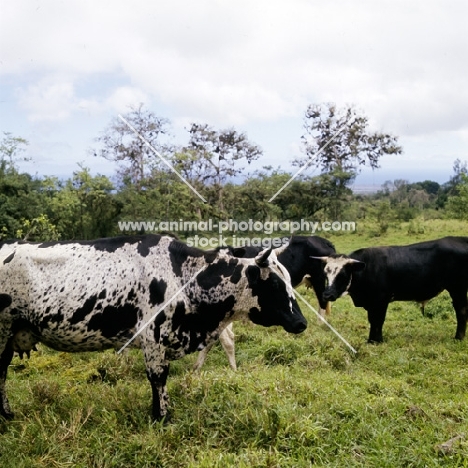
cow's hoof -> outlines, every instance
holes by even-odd
[[[153,414],[153,419],[154,423],[160,423],[163,425],[167,425],[171,423],[172,419],[172,417],[170,413],[169,412],[162,416],[161,415],[155,416]]]
[[[384,340],[368,339],[367,343],[370,344],[377,345],[382,343],[383,341]]]

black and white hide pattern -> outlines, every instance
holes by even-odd
[[[322,298],[326,285],[326,276],[324,272],[324,266],[318,262],[313,261],[310,257],[320,257],[334,255],[336,251],[334,245],[326,239],[316,236],[292,236],[288,244],[274,250],[280,263],[287,269],[291,279],[291,284],[295,288],[302,284],[313,289],[318,301],[319,312],[322,317],[330,314],[330,302]],[[234,334],[231,323],[220,335],[219,340],[227,356],[231,369],[236,370],[235,347]],[[259,254],[260,248],[248,246],[244,248],[227,247],[234,256],[245,258],[252,258]],[[194,365],[194,370],[199,370],[205,362],[208,353],[215,343],[204,348],[200,353]]]
[[[277,260],[271,249],[263,252],[253,259],[237,259],[227,251],[202,252],[170,237],[148,235],[83,241],[36,243],[17,242],[3,243],[0,248],[0,283],[1,287],[0,302],[0,379],[0,415],[6,418],[13,417],[5,391],[6,373],[14,353],[29,353],[39,341],[56,350],[72,352],[102,350],[108,348],[121,349],[146,323],[151,322],[132,342],[131,346],[141,348],[153,394],[152,416],[156,420],[169,419],[166,383],[170,361],[201,349],[218,339],[221,332],[231,321],[246,318],[259,325],[268,326],[280,325],[289,333],[300,333],[306,329],[307,323],[296,302],[288,273]],[[150,322],[154,313],[188,283],[186,287]]]
[[[468,312],[467,292],[468,288],[468,237],[447,237],[439,239],[401,246],[376,247],[359,249],[348,255],[333,255],[319,259],[323,264],[328,280],[328,285],[323,294],[323,300],[334,301],[348,292],[355,306],[362,307],[367,311],[370,328],[368,341],[378,343],[383,341],[382,330],[389,303],[395,301],[414,301],[424,305],[430,300],[445,290],[450,294],[456,314],[457,324],[455,339],[461,340],[465,337]]]

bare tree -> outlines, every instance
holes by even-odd
[[[134,184],[140,190],[145,182],[155,169],[166,170],[158,156],[152,151],[151,147],[164,155],[171,148],[163,139],[169,135],[170,123],[168,119],[156,116],[153,112],[146,110],[141,103],[138,108],[132,108],[130,112],[121,117],[115,117],[108,126],[96,140],[100,144],[100,148],[94,151],[94,155],[118,163],[118,175],[121,182]]]
[[[218,131],[206,124],[199,124],[193,123],[189,129],[190,137],[188,146],[182,149],[177,158],[177,163],[186,176],[197,184],[207,187],[213,191],[220,212],[224,212],[223,191],[224,184],[229,180],[239,175],[244,171],[245,163],[249,164],[260,157],[262,151],[260,147],[250,142],[245,133],[240,133],[233,129],[229,129]]]

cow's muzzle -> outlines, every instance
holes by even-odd
[[[337,292],[330,288],[327,288],[323,293],[322,297],[324,302],[335,301],[338,297]]]
[[[298,317],[294,317],[296,318],[286,323],[283,327],[288,333],[297,334],[302,333],[307,327],[307,321],[306,319],[299,310],[294,312],[300,316]]]
[[[303,321],[294,326],[293,331],[292,329],[291,333],[297,334],[301,333],[306,330],[307,326],[307,321],[304,319]]]

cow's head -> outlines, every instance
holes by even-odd
[[[325,264],[324,271],[326,276],[327,286],[323,293],[323,301],[334,301],[346,294],[351,284],[353,273],[363,270],[366,264],[345,255],[332,255],[325,257],[310,257]]]
[[[249,263],[245,270],[249,288],[253,296],[257,298],[258,306],[250,308],[248,315],[252,322],[267,327],[277,325],[282,326],[287,332],[294,333],[299,333],[305,330],[307,326],[307,322],[296,302],[289,274],[285,267],[278,261],[274,252],[270,248],[261,252],[252,260],[244,260]]]

